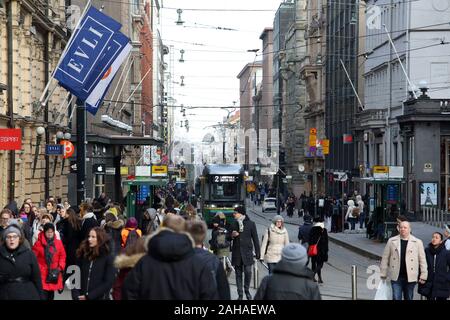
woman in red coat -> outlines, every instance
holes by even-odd
[[[37,240],[32,249],[37,258],[42,280],[42,286],[46,300],[53,300],[55,291],[64,289],[62,275],[65,269],[66,259],[66,255],[62,241],[55,236],[55,227],[53,223],[46,223],[43,228],[43,232],[40,233]],[[49,274],[49,269],[52,271]]]

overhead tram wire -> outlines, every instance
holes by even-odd
[[[193,106],[183,105],[183,109],[184,108],[188,110],[191,109],[217,109],[230,108],[234,108],[234,106],[220,106],[216,105],[216,106],[211,105],[207,106],[208,105],[202,106]],[[141,103],[128,101],[110,100],[105,99],[103,102],[115,102],[125,104],[130,104],[134,103],[136,105],[147,105],[150,103]],[[254,108],[255,106],[251,105],[246,105],[242,106],[236,106],[236,108]],[[273,107],[277,105],[269,104],[267,105],[259,105],[255,107],[259,108],[260,107]],[[180,105],[169,105],[165,107],[172,108],[181,108],[182,106]],[[287,103],[282,105],[286,106],[293,105],[298,105],[298,103]],[[157,106],[159,105],[154,105]]]
[[[184,11],[192,11],[215,12],[276,12],[278,8],[276,9],[252,9],[230,8],[193,8],[167,7],[161,6],[160,9],[171,10],[175,10],[181,9]],[[327,5],[330,5],[342,7],[350,7],[357,6],[363,8],[369,7],[365,4],[357,2],[358,3],[342,3],[334,2]],[[383,8],[391,7],[395,6],[399,4],[404,4],[418,2],[422,0],[400,0],[391,4],[378,5],[378,7]],[[102,1],[112,3],[131,4],[135,5],[137,2],[122,0],[99,0]],[[317,11],[317,9],[306,8],[302,10],[309,11]],[[156,9],[156,6],[152,5],[150,6]],[[333,0],[338,1],[340,0]]]

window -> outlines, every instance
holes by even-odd
[[[238,199],[238,184],[234,182],[226,182],[224,183],[213,183],[212,186],[212,198],[216,200],[221,200]]]
[[[105,192],[105,175],[101,174],[95,174],[94,177],[94,198],[98,198],[101,194],[101,193]]]

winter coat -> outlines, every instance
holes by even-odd
[[[21,245],[11,254],[7,249],[5,245],[0,246],[0,300],[40,300],[43,296],[40,269],[36,257],[32,251]],[[12,254],[13,259],[10,258]]]
[[[43,233],[43,226],[41,225],[39,225],[38,231],[33,234],[32,242],[32,246],[34,246],[38,240],[41,233]],[[61,238],[60,234],[56,229],[55,232],[55,238],[59,240],[61,240]]]
[[[253,221],[251,221],[247,215],[245,218],[243,222],[244,228],[242,233],[239,233],[238,237],[233,238],[232,245],[232,265],[251,265],[254,263],[253,248],[255,249],[256,259],[260,260],[260,248],[256,225]],[[231,232],[235,231],[239,232],[239,225],[237,221],[233,221],[231,225]]]
[[[115,221],[111,221],[107,223],[106,223],[104,228],[107,234],[108,233],[110,237],[109,243],[109,247],[111,254],[115,257],[119,255],[121,251],[122,246],[121,248],[122,238],[121,233],[124,226],[124,222],[121,220],[117,220]]]
[[[86,214],[82,217],[82,224],[80,234],[81,240],[87,239],[89,234],[90,230],[95,227],[98,227],[98,223],[94,214],[94,213],[91,212]]]
[[[71,225],[67,219],[63,219],[60,223],[60,233],[61,239],[65,249],[66,255],[66,267],[77,264],[76,252],[81,242],[81,231],[76,229]]]
[[[419,288],[418,292],[423,295],[430,298],[448,298],[450,295],[450,252],[446,250],[444,243],[435,250],[431,242],[425,250],[428,270],[428,275],[426,283],[423,285],[419,284]]]
[[[83,257],[78,259],[78,265],[81,271],[81,289],[76,288],[72,290],[72,299],[77,301],[79,296],[85,295],[87,300],[109,300],[109,293],[114,283],[116,271],[114,268],[113,263],[114,259],[112,255],[105,253],[92,261]]]
[[[309,238],[310,232],[313,226],[311,222],[304,222],[304,224],[303,225],[299,227],[298,237],[299,241],[301,241],[302,244],[307,243],[309,243]]]
[[[64,288],[62,276],[64,272],[66,264],[66,255],[64,247],[62,241],[55,238],[54,242],[56,250],[53,254],[52,262],[50,265],[50,269],[58,269],[61,271],[58,278],[58,282],[55,284],[45,282],[49,269],[45,257],[45,248],[47,245],[47,240],[43,231],[39,235],[38,240],[33,247],[32,251],[36,255],[42,279],[42,284],[43,290],[48,291],[54,291],[59,290]]]
[[[319,226],[313,226],[310,232],[309,241],[310,239],[309,245],[317,244],[318,254],[316,257],[318,263],[323,263],[328,261],[328,236],[327,229]]]
[[[261,248],[260,252],[264,255],[264,260],[268,263],[278,263],[281,259],[281,253],[284,246],[289,243],[289,236],[286,228],[284,226],[281,230],[272,223],[268,229],[267,228],[263,237]]]
[[[112,294],[114,300],[122,300],[122,294],[123,284],[126,277],[129,272],[146,253],[135,254],[130,256],[123,254],[117,256],[114,261],[114,267],[119,270],[119,272],[113,285],[113,290]]]
[[[419,271],[420,273],[420,279],[427,280],[427,263],[424,249],[422,241],[414,236],[410,235],[406,251],[406,265],[408,282],[417,282],[419,278]],[[381,262],[381,268],[380,277],[389,277],[392,281],[397,281],[400,271],[401,245],[400,236],[390,237],[384,250]]]
[[[218,257],[206,250],[202,248],[194,248],[195,255],[199,257],[202,261],[202,265],[206,265],[209,266],[211,272],[216,281],[217,288],[220,300],[230,300],[231,298],[230,293],[230,289],[226,273],[222,264]]]
[[[194,242],[188,234],[184,233],[176,233],[167,228],[161,228],[156,232],[147,238],[146,247],[148,252],[127,275],[123,285],[122,296],[124,300],[209,300],[218,298],[218,294],[214,278],[209,267],[202,263],[202,259],[194,254]]]
[[[254,300],[321,300],[321,296],[318,285],[313,281],[314,273],[309,269],[305,267],[285,260],[282,260],[274,267],[273,274],[265,277],[262,281],[254,298]]]

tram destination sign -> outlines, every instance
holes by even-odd
[[[218,176],[220,175],[215,175],[213,178],[213,182],[216,183],[233,183],[237,181],[238,177],[239,176],[228,176],[224,175]]]

